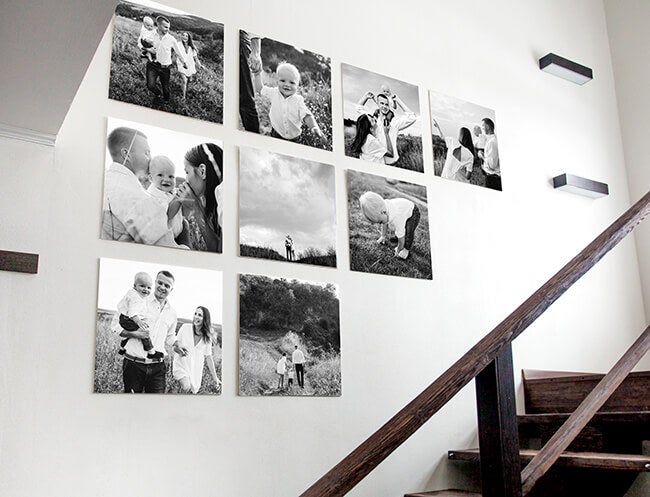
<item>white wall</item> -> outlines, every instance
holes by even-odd
[[[650,168],[647,138],[650,131],[650,69],[643,49],[648,43],[648,21],[650,17],[650,3],[643,0],[605,0],[605,4],[610,42],[611,55],[614,71],[626,166],[629,180],[631,198],[635,200],[642,197],[650,189]],[[646,312],[646,321],[650,321],[650,225],[646,223],[635,233]]]
[[[21,143],[1,141],[0,168],[5,179],[0,198],[0,248],[40,252],[42,266],[37,277],[0,272],[0,356],[2,387],[0,446],[0,495],[22,496],[119,495],[209,495],[282,497],[298,495],[426,386],[628,207],[629,201],[603,7],[599,2],[561,0],[470,2],[395,2],[303,1],[194,2],[170,2],[173,6],[226,23],[225,125],[219,126],[107,100],[111,29],[103,39],[61,130],[53,166],[47,151]],[[344,157],[342,129],[336,129],[333,154],[237,131],[237,31],[240,27],[332,56],[335,82],[339,81],[341,61],[420,84],[424,116],[429,88],[496,109],[505,190],[502,194],[433,178],[430,140],[425,140],[426,175],[389,169],[381,173],[428,185],[434,277],[431,282],[353,273],[347,269],[345,170],[350,167],[376,173],[376,167]],[[218,397],[92,395],[98,257],[127,258],[224,270],[224,394]],[[109,115],[225,140],[225,254],[216,256],[98,240],[103,174],[105,119]],[[237,396],[237,274],[243,271],[336,282],[341,288],[343,394],[341,398],[241,398]],[[340,268],[332,270],[237,258],[237,149],[242,144],[333,163],[336,168]],[[515,343],[515,367],[607,371],[642,329],[645,321],[634,241],[625,240]],[[445,461],[447,449],[476,445],[474,391],[467,388],[349,495],[391,497],[410,491],[471,484],[463,473]],[[597,77],[583,88],[538,71],[537,59],[552,50],[594,68]],[[609,183],[611,196],[593,200],[552,190],[550,177],[566,171]],[[334,84],[334,122],[342,121],[340,84]]]

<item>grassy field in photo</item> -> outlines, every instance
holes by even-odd
[[[424,172],[423,163],[423,155],[422,140],[420,136],[409,135],[405,134],[399,134],[397,140],[397,148],[399,155],[399,159],[394,163],[389,166],[419,172]],[[356,134],[356,130],[354,125],[349,124],[353,121],[346,120],[344,124],[345,156],[356,157],[350,149]]]
[[[358,271],[423,279],[432,279],[432,271],[428,211],[425,187],[378,176],[348,170],[348,193],[350,264],[352,270]],[[387,245],[378,245],[377,240],[380,236],[379,225],[370,223],[362,213],[359,204],[359,197],[367,191],[372,191],[387,199],[402,197],[412,201],[418,207],[421,217],[415,232],[414,241],[408,259],[404,260],[395,256],[393,252],[396,242],[391,242]]]
[[[336,267],[337,261],[336,250],[333,246],[325,250],[320,250],[316,248],[310,247],[305,250],[295,254],[296,258],[292,261],[288,261],[285,255],[279,253],[271,247],[261,247],[244,244],[240,244],[240,256],[245,257],[250,257],[298,263],[331,267]]]
[[[142,22],[115,14],[114,21],[109,88],[109,98],[125,102],[217,123],[223,123],[223,32],[205,33],[192,33],[202,68],[197,68],[197,72],[188,82],[186,99],[182,101],[181,76],[174,63],[171,68],[171,79],[170,83],[171,101],[166,104],[158,102],[154,103],[154,96],[146,87],[146,60],[142,58],[137,43]],[[170,33],[180,43],[180,30],[173,18]]]
[[[122,371],[123,357],[118,352],[121,338],[111,327],[114,311],[100,309],[97,314],[97,325],[94,388],[95,393],[123,393]],[[221,394],[222,386],[216,387],[205,363],[204,368],[201,388],[197,394]],[[167,389],[166,393],[179,393],[179,383],[172,378],[171,354],[168,348],[166,383]],[[221,346],[217,343],[213,346],[212,353],[218,377],[221,378],[222,356]],[[213,330],[221,337],[221,325],[213,325]],[[181,325],[191,321],[178,319],[176,333]]]

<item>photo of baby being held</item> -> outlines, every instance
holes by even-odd
[[[332,150],[331,73],[330,58],[290,45],[244,31],[240,29],[240,129],[326,150]]]

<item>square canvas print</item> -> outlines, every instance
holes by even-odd
[[[253,148],[240,148],[240,255],[275,260],[334,267],[337,263],[336,246],[336,219],[334,166]]]
[[[239,394],[245,396],[341,396],[340,337],[339,302],[338,288],[335,284],[273,278],[259,275],[240,274],[240,357],[239,361],[240,375]]]
[[[142,0],[136,3],[124,1],[117,5],[114,18],[109,88],[109,98],[154,109],[217,123],[223,123],[223,55],[224,25],[183,12],[151,1]]]
[[[221,253],[223,206],[222,198],[223,158],[221,142],[134,122],[109,118],[108,122],[101,239],[112,240]]]
[[[422,279],[432,279],[432,271],[427,196],[424,186],[375,175],[348,170],[349,245],[351,270]]]
[[[423,172],[422,135],[418,87],[402,81],[346,64],[342,64],[342,86],[344,106],[345,155],[372,162],[420,172]]]
[[[239,63],[240,67],[240,93],[239,97],[240,129],[327,150],[332,150],[331,68],[331,58],[240,29]]]
[[[125,260],[100,258],[94,388],[95,393],[172,393],[221,394],[222,334],[222,273],[217,271]]]
[[[495,125],[495,111],[448,95],[430,91],[431,117],[435,175],[444,178],[485,187],[501,191],[501,173]]]

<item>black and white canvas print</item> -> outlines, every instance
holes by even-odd
[[[336,246],[336,221],[334,168],[330,165],[253,148],[240,148],[240,255],[275,260],[334,267],[337,263]]]
[[[344,104],[345,155],[372,162],[414,171],[423,172],[422,135],[418,87],[402,81],[346,64],[342,64],[342,85]]]
[[[221,142],[134,122],[108,118],[101,239],[221,253],[223,206],[222,196],[223,176],[223,155]]]
[[[240,30],[239,62],[240,66],[240,86],[239,90],[240,128],[248,131],[332,151],[331,67],[331,58],[310,51],[242,30]]]
[[[273,278],[243,273],[240,277],[240,379],[239,394],[245,396],[341,396],[341,366],[339,304],[338,288],[335,284]]]
[[[435,175],[444,178],[501,191],[501,173],[497,140],[495,111],[451,96],[429,91]]]
[[[100,262],[97,316],[94,388],[95,393],[173,393],[220,394],[222,370],[222,273],[217,271],[125,260],[102,258]]]
[[[427,194],[424,186],[375,175],[348,170],[349,241],[351,270],[357,271],[432,280],[432,272]]]
[[[124,1],[117,4],[114,19],[109,89],[109,98],[128,103],[217,123],[223,123],[223,55],[224,25],[146,0],[141,0],[136,3]]]

